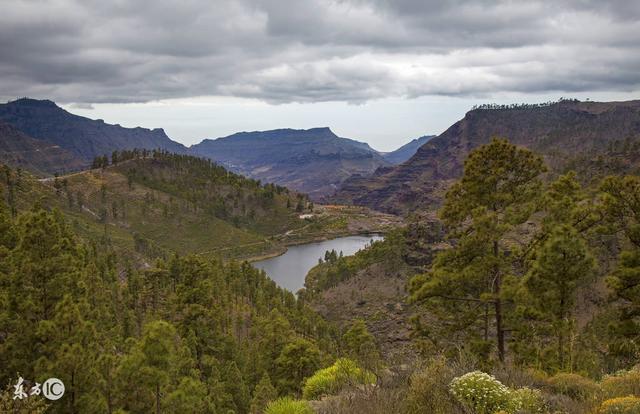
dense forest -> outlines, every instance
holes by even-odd
[[[0,254],[2,266],[0,270],[0,353],[3,384],[15,383],[19,375],[34,384],[52,375],[62,379],[66,386],[66,398],[49,406],[46,412],[75,413],[153,412],[198,413],[262,412],[267,402],[281,396],[302,394],[303,380],[320,368],[330,366],[337,354],[347,352],[338,333],[307,306],[248,264],[175,255],[146,269],[136,269],[100,245],[84,242],[76,237],[60,211],[48,211],[38,206],[13,216],[3,201],[0,213]],[[42,400],[15,400],[8,398],[1,402],[3,411],[21,407],[30,412],[45,412]]]
[[[640,370],[635,367],[638,356],[640,285],[640,177],[613,175],[586,186],[575,172],[551,172],[538,154],[499,138],[470,152],[462,177],[449,187],[437,216],[415,213],[404,228],[398,228],[351,257],[330,250],[308,274],[305,287],[296,298],[246,262],[185,254],[164,254],[142,265],[134,257],[119,255],[108,237],[90,238],[78,234],[69,214],[36,201],[29,206],[19,203],[23,173],[6,168],[0,220],[0,346],[1,382],[8,387],[0,400],[2,409],[27,412],[112,413],[160,412],[301,414],[314,413],[593,413],[637,413],[640,408]],[[125,184],[174,195],[205,215],[239,214],[232,200],[241,179],[205,160],[159,152],[109,165],[126,179]],[[61,377],[67,388],[64,400],[47,404],[44,399],[12,399],[12,387],[20,376],[29,386],[51,376]],[[252,182],[259,200],[286,196],[287,190]],[[375,284],[386,286],[386,296],[364,295]],[[223,193],[229,210],[210,209]],[[64,200],[65,184],[57,180],[58,199]]]
[[[247,219],[236,224],[240,228],[269,232],[310,206],[307,199],[278,186],[268,185],[233,174],[207,160],[164,152],[135,150],[113,154],[111,162],[101,157],[95,171],[39,182],[23,171],[3,167],[0,210],[0,384],[8,387],[0,400],[0,411],[80,413],[150,412],[261,413],[271,400],[282,406],[309,405],[297,400],[306,385],[306,395],[322,392],[328,385],[308,384],[304,381],[323,368],[342,367],[331,386],[347,381],[372,382],[371,373],[358,367],[357,354],[337,329],[317,315],[304,301],[300,300],[245,262],[218,258],[214,255],[176,254],[134,232],[135,252],[124,250],[118,242],[120,228],[169,226],[173,216],[177,220],[193,217],[222,221],[245,210]],[[46,405],[43,399],[14,399],[11,391],[19,378],[24,378],[26,389],[54,375],[66,385],[65,399]],[[236,237],[228,225],[208,237]],[[352,336],[373,343],[370,334],[356,330]],[[174,243],[186,243],[181,233],[174,233]],[[79,213],[98,212],[87,219]]]

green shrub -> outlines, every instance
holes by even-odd
[[[598,411],[598,414],[640,414],[640,398],[632,396],[628,396],[626,397],[622,397],[610,399],[603,402]]]
[[[454,376],[453,371],[448,362],[444,357],[438,357],[433,359],[422,369],[412,374],[409,381],[409,387],[406,405],[408,414],[421,414],[425,413],[436,414],[449,414],[457,412],[457,403],[449,391],[449,385]]]
[[[622,371],[604,378],[601,382],[601,386],[605,398],[609,398],[629,396],[635,396],[640,397],[640,370],[636,369],[634,369],[627,371]]]
[[[524,412],[533,414],[536,413],[545,413],[546,409],[545,402],[541,392],[539,390],[525,387],[511,391],[510,395],[511,399],[509,412]]]
[[[548,384],[555,393],[564,395],[578,401],[587,401],[597,399],[601,391],[599,386],[593,381],[577,374],[569,373],[560,373],[548,379]]]
[[[265,410],[265,414],[314,414],[314,410],[313,410],[308,402],[303,400],[295,400],[289,397],[284,397],[269,403]]]
[[[453,379],[450,385],[450,391],[459,402],[477,414],[491,414],[501,410],[509,411],[512,409],[511,404],[511,390],[492,376],[486,373],[478,371],[473,371]]]
[[[305,381],[303,387],[303,397],[306,399],[314,399],[324,395],[329,395],[337,393],[346,386],[361,384],[371,384],[376,382],[376,377],[370,372],[359,367],[353,360],[342,358],[336,361],[332,366],[319,370]]]

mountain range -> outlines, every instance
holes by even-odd
[[[282,129],[267,131],[243,132],[216,139],[207,139],[189,148],[170,139],[162,129],[128,128],[72,114],[51,101],[23,98],[0,105],[0,160],[12,166],[24,168],[43,176],[89,168],[94,158],[124,149],[161,149],[174,153],[194,155],[211,159],[233,171],[264,182],[270,182],[309,194],[316,200],[335,192],[344,180],[355,174],[366,176],[381,168],[404,162],[430,137],[421,137],[392,152],[380,153],[365,143],[337,136],[328,128],[314,128],[306,130]]]
[[[418,209],[431,210],[439,205],[448,185],[462,174],[464,160],[471,150],[490,141],[494,137],[502,137],[542,154],[552,173],[559,173],[571,169],[578,170],[583,180],[595,179],[607,173],[638,173],[640,164],[640,100],[621,102],[582,102],[574,100],[563,100],[547,105],[495,106],[482,107],[467,112],[464,118],[454,124],[443,133],[425,144],[406,162],[397,166],[380,168],[372,176],[353,176],[344,182],[341,188],[333,198],[334,202],[374,207],[382,211],[402,214]]]
[[[450,182],[461,176],[464,159],[471,150],[495,137],[502,137],[541,153],[554,174],[570,169],[578,170],[583,180],[598,178],[605,173],[637,172],[639,164],[640,101],[614,102],[583,102],[567,100],[541,105],[484,106],[472,110],[440,135],[419,137],[393,152],[380,153],[365,143],[337,136],[328,128],[315,128],[304,130],[284,129],[238,133],[218,139],[207,139],[189,148],[170,139],[162,129],[128,128],[71,114],[50,101],[24,98],[0,105],[0,161],[44,175],[88,168],[94,157],[129,148],[163,149],[174,153],[189,154],[210,159],[237,173],[265,182],[270,182],[309,194],[312,199],[365,206],[387,212],[403,214],[418,208],[431,209],[438,206]]]
[[[268,131],[244,132],[213,140],[207,139],[189,149],[191,153],[211,159],[238,173],[260,180],[286,186],[294,190],[304,192],[315,198],[333,193],[345,179],[354,174],[368,175],[374,172],[377,168],[390,165],[381,155],[367,144],[335,135],[329,128],[315,128],[306,130],[282,129]]]

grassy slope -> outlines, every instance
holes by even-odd
[[[276,196],[275,207],[256,213],[256,219],[238,223],[222,220],[199,206],[182,198],[178,191],[161,191],[154,180],[145,185],[135,180],[130,185],[127,175],[127,164],[136,163],[137,169],[148,168],[147,172],[159,170],[157,166],[149,167],[149,160],[129,162],[102,170],[92,170],[65,177],[67,184],[56,193],[55,182],[51,180],[42,183],[34,192],[46,194],[48,204],[57,206],[84,225],[86,232],[94,236],[104,233],[105,226],[101,222],[101,217],[106,216],[108,234],[119,248],[131,249],[134,245],[132,234],[137,234],[154,248],[182,253],[198,253],[206,255],[240,255],[274,248],[274,244],[268,238],[284,229],[299,227],[304,225],[295,212],[286,209],[286,200]],[[269,219],[263,224],[259,222],[261,215],[268,215]],[[81,209],[78,203],[78,194],[84,202]]]
[[[108,169],[104,171],[93,171],[68,177],[69,188],[72,193],[82,192],[86,201],[84,215],[91,215],[94,221],[99,217],[103,208],[101,188],[104,183],[106,187],[106,207],[108,212],[108,220],[112,225],[130,233],[134,232],[166,249],[180,253],[194,252],[198,253],[211,252],[230,244],[237,245],[257,242],[263,240],[258,234],[237,228],[230,224],[217,218],[180,208],[184,200],[177,199],[170,194],[137,184],[130,188],[126,177],[116,169]],[[124,218],[120,210],[119,217],[115,218],[112,210],[115,202],[116,209],[124,210]],[[168,210],[165,216],[165,205]]]
[[[182,254],[191,253],[232,258],[250,258],[282,253],[288,245],[349,234],[384,231],[397,225],[397,218],[373,213],[363,208],[315,207],[312,218],[300,219],[296,207],[299,195],[284,191],[274,193],[273,198],[264,197],[264,187],[258,188],[254,182],[231,174],[230,179],[211,176],[199,176],[200,172],[189,171],[155,160],[146,159],[127,161],[116,166],[80,172],[54,179],[39,180],[24,172],[15,191],[19,210],[27,209],[37,201],[43,205],[62,210],[79,234],[86,239],[110,243],[123,254],[147,259],[175,252]],[[225,200],[228,212],[221,218],[217,217],[213,207],[215,200]],[[211,203],[193,198],[193,194],[199,191],[200,197],[210,197]],[[134,167],[137,174],[131,174]]]

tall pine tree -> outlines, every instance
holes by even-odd
[[[460,331],[476,337],[480,331],[485,344],[494,335],[498,359],[504,362],[506,353],[505,344],[504,307],[502,293],[503,280],[512,273],[514,257],[508,240],[510,231],[527,220],[533,212],[541,187],[540,175],[546,170],[541,158],[527,149],[516,147],[505,140],[495,139],[490,143],[472,151],[465,163],[463,177],[448,190],[440,216],[446,225],[453,247],[438,256],[430,272],[414,278],[411,283],[412,300],[427,305],[444,319],[449,333]]]

